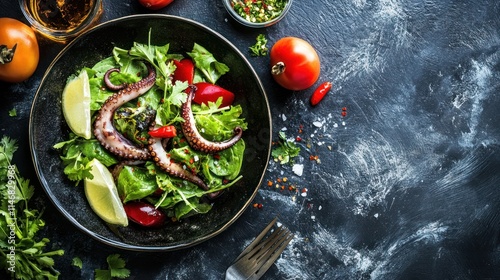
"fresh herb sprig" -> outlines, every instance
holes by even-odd
[[[59,272],[54,267],[54,261],[53,256],[60,256],[64,254],[64,250],[43,251],[50,240],[46,238],[41,238],[37,235],[39,231],[46,223],[41,218],[42,212],[31,208],[29,204],[34,192],[34,187],[30,185],[30,181],[21,177],[16,165],[12,164],[12,159],[18,147],[15,139],[4,136],[0,141],[0,268],[6,270],[14,279],[58,279]]]
[[[292,141],[287,139],[286,136],[285,132],[281,131],[279,133],[279,142],[278,140],[277,145],[272,151],[272,155],[275,161],[279,161],[282,164],[293,163],[293,158],[299,155],[300,151],[300,147],[299,147]]]
[[[268,54],[268,50],[267,43],[268,41],[264,34],[260,34],[256,37],[256,41],[254,45],[250,47],[249,48],[250,54],[253,56],[265,56]]]

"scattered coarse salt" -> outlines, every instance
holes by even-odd
[[[313,215],[312,214],[311,218],[313,221],[317,218]]]
[[[320,128],[318,127],[322,127],[323,123],[318,121],[314,121],[313,124],[314,126]]]
[[[307,191],[303,192],[302,191],[300,195],[303,197],[306,197],[307,195]]]
[[[286,121],[287,119],[286,115],[284,114],[281,115],[283,121]]]
[[[318,208],[318,210],[322,210],[322,206],[320,205]]]
[[[336,124],[335,122],[333,125],[334,128],[337,128],[338,126],[337,122]]]
[[[342,124],[344,127],[346,125],[345,121],[343,121]]]
[[[292,171],[298,176],[302,176],[304,167],[303,164],[294,164],[292,168]]]
[[[287,131],[287,127],[284,127],[280,130],[283,131]]]
[[[199,156],[197,155],[194,156],[194,161],[197,162],[199,161]]]

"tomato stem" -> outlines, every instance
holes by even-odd
[[[278,62],[274,65],[273,65],[271,69],[271,73],[274,75],[279,75],[285,72],[286,67],[284,63],[280,61],[281,62]]]
[[[10,49],[5,45],[0,45],[0,62],[1,64],[5,64],[11,62],[13,58],[17,46],[17,42],[13,47],[14,48]]]

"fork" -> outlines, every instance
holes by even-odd
[[[266,272],[287,246],[294,236],[287,228],[280,226],[275,229],[265,240],[262,240],[271,230],[277,220],[276,216],[268,225],[242,253],[236,258],[234,262],[226,271],[226,280],[233,280],[250,279],[254,280],[259,279]]]

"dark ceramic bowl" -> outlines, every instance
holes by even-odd
[[[224,37],[199,23],[179,17],[163,15],[138,15],[121,18],[99,25],[75,39],[61,51],[45,73],[34,99],[31,111],[29,128],[30,146],[35,168],[40,181],[48,196],[63,215],[77,227],[94,238],[106,244],[125,249],[147,251],[165,251],[189,247],[207,240],[220,233],[231,225],[245,210],[251,203],[260,185],[269,160],[271,144],[271,121],[269,105],[264,89],[257,75],[242,53]],[[65,122],[61,109],[61,94],[68,76],[85,66],[92,66],[97,62],[111,55],[112,48],[116,46],[127,49],[131,47],[134,41],[147,43],[150,28],[154,35],[151,39],[152,44],[161,45],[170,42],[170,53],[190,51],[195,42],[203,46],[213,53],[216,58],[229,66],[230,72],[221,78],[217,83],[235,93],[235,103],[242,105],[248,125],[243,137],[247,145],[242,171],[243,179],[215,200],[212,210],[207,214],[190,217],[158,229],[145,229],[130,225],[126,227],[110,227],[94,214],[87,202],[82,185],[76,186],[63,175],[63,168],[58,151],[52,148],[54,144],[66,139],[70,131]]]

